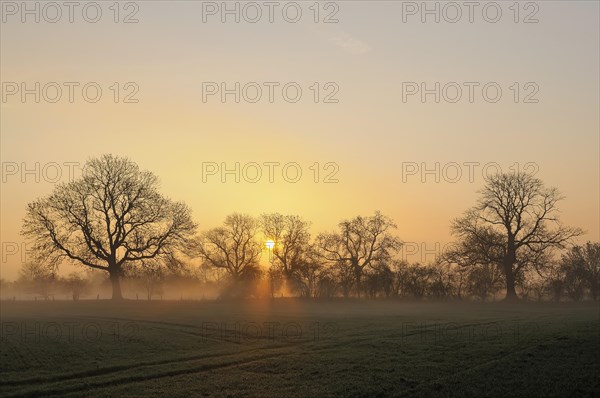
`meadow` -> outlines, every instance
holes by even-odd
[[[112,301],[108,300],[60,301],[2,301],[1,306],[2,338],[0,348],[0,396],[67,396],[71,397],[154,396],[184,397],[197,396],[325,397],[332,396],[367,397],[400,396],[600,396],[600,319],[598,303],[415,303],[392,300],[307,300],[278,299],[227,301]]]

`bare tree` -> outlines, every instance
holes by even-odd
[[[469,272],[469,268],[450,263],[449,265],[453,286],[454,295],[458,300],[462,300],[467,293],[468,286]],[[444,264],[444,260],[442,257],[440,260],[440,264]]]
[[[352,289],[355,284],[355,274],[354,270],[352,266],[349,262],[340,261],[329,264],[332,269],[329,275],[333,276],[337,286],[341,289],[342,296],[345,298],[351,297]]]
[[[310,256],[302,262],[297,268],[294,273],[294,276],[291,282],[294,284],[294,289],[299,292],[302,297],[312,297],[316,298],[318,296],[319,284],[325,276],[329,276],[329,272],[315,259]]]
[[[588,242],[582,246],[574,246],[567,251],[561,258],[561,269],[563,269],[571,291],[578,290],[573,285],[580,284],[588,288],[593,300],[597,300],[600,292],[600,243],[594,243]],[[577,293],[572,293],[571,297],[577,297]]]
[[[565,279],[562,268],[559,263],[550,270],[548,279],[547,280],[547,289],[551,299],[556,302],[559,302],[563,296],[565,291]]]
[[[199,250],[200,257],[212,267],[226,270],[234,281],[254,279],[260,274],[259,263],[262,247],[256,238],[258,227],[257,221],[249,215],[235,213],[226,217],[223,227],[215,228],[203,233],[200,239]]]
[[[315,297],[320,298],[331,298],[335,296],[337,291],[337,285],[335,280],[327,270],[318,276],[316,287]]]
[[[382,295],[387,298],[391,296],[393,291],[394,275],[392,271],[387,263],[377,263],[365,272],[365,288],[367,295],[371,298],[376,298]]]
[[[56,269],[52,267],[48,267],[38,262],[26,262],[19,271],[19,276],[16,282],[16,285],[26,292],[39,295],[46,300],[53,296],[54,291],[56,287],[57,279]]]
[[[393,259],[390,264],[390,268],[393,274],[393,278],[392,293],[396,297],[406,296],[406,277],[407,273],[406,271],[409,266],[407,260]]]
[[[339,223],[339,232],[329,233],[323,233],[317,236],[315,246],[320,257],[334,266],[343,267],[349,266],[353,273],[357,296],[360,297],[361,291],[361,278],[365,267],[372,267],[376,262],[388,262],[395,252],[399,250],[402,244],[400,240],[391,234],[392,230],[396,229],[395,223],[389,218],[377,212],[372,216],[365,217],[359,216],[351,220],[345,220]]]
[[[480,192],[481,196],[477,205],[466,212],[464,216],[454,221],[452,227],[453,233],[463,241],[458,246],[466,250],[454,254],[465,264],[494,264],[500,267],[505,277],[507,300],[517,300],[515,287],[516,276],[530,267],[538,269],[544,265],[545,256],[551,248],[563,248],[572,238],[581,234],[581,230],[564,226],[559,222],[557,204],[563,198],[555,188],[545,188],[542,181],[526,173],[508,173],[495,175],[489,178],[485,186]]]
[[[262,231],[266,240],[272,240],[274,244],[272,251],[272,265],[280,271],[282,279],[284,278],[288,286],[297,291],[303,296],[310,295],[314,274],[316,263],[312,262],[309,257],[310,243],[310,223],[295,215],[284,215],[277,213],[263,214],[260,219],[260,223]]]
[[[467,281],[467,289],[470,294],[484,301],[488,298],[497,294],[501,290],[504,279],[503,273],[500,268],[492,264],[482,264],[474,266],[468,268]]]
[[[84,276],[75,272],[73,272],[68,275],[69,276],[61,281],[65,290],[71,294],[73,300],[78,301],[82,294],[86,294],[90,288],[90,281]]]
[[[447,263],[437,258],[434,262],[428,265],[430,269],[430,277],[429,290],[430,295],[436,299],[448,299],[454,297],[458,297],[457,277],[462,276],[455,272],[456,265]]]
[[[298,265],[303,262],[306,252],[309,247],[310,235],[309,229],[310,223],[295,215],[283,215],[276,212],[271,214],[263,214],[260,219],[260,224],[265,238],[273,240],[274,244],[272,251],[276,261],[280,263],[282,269],[285,274],[291,274]]]
[[[34,201],[28,205],[22,233],[32,241],[32,250],[37,260],[55,266],[65,259],[96,269],[107,271],[111,280],[114,299],[122,299],[120,280],[125,265],[160,257],[175,258],[176,253],[184,247],[196,229],[187,206],[180,202],[174,202],[158,193],[158,178],[149,171],[143,171],[134,163],[126,158],[106,155],[87,161],[81,179],[57,186],[50,196]]]
[[[519,285],[521,289],[521,297],[526,300],[535,300],[539,302],[543,300],[549,290],[550,276],[551,274],[550,269],[545,276],[541,276],[536,272],[529,272],[528,275],[524,275],[520,278]]]
[[[404,271],[402,277],[404,286],[403,287],[403,291],[416,299],[421,299],[425,297],[429,290],[432,276],[431,268],[417,263],[409,264]]]
[[[162,296],[163,292],[163,287],[166,276],[171,269],[175,269],[181,265],[179,262],[171,264],[154,259],[148,259],[150,260],[145,260],[131,266],[126,275],[128,277],[136,281],[138,285],[146,291],[146,297],[148,301],[151,301],[153,296],[158,295]]]

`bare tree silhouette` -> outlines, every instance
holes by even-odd
[[[248,215],[235,213],[226,217],[224,225],[210,230],[201,235],[198,247],[200,257],[212,267],[225,269],[234,281],[238,281],[252,279],[259,274],[259,262],[262,246],[256,239],[258,224],[256,220]]]
[[[391,231],[397,228],[394,221],[378,212],[371,216],[358,216],[351,220],[345,220],[339,223],[339,232],[319,234],[316,239],[315,246],[321,258],[333,265],[341,267],[349,266],[354,274],[354,279],[357,296],[361,296],[361,281],[364,267],[372,267],[376,263],[389,261],[395,252],[399,250],[402,244],[398,238],[392,235]]]
[[[565,286],[567,290],[571,292],[570,297],[577,296],[577,290],[587,287],[593,300],[598,300],[600,289],[600,243],[587,242],[585,245],[579,246],[579,245],[571,247],[562,257],[560,261],[560,268],[564,274]]]
[[[52,297],[55,290],[58,279],[55,268],[45,266],[38,262],[25,262],[19,272],[19,277],[16,284],[27,293],[38,294],[45,300],[47,300]]]
[[[310,295],[314,288],[315,265],[310,259],[310,241],[309,222],[296,215],[284,215],[277,213],[263,214],[260,218],[260,223],[262,231],[266,239],[273,240],[274,244],[272,251],[273,258],[272,263],[282,274],[283,278],[292,285],[292,288],[299,291],[304,295]]]
[[[546,254],[553,248],[564,248],[572,238],[581,234],[582,230],[564,226],[559,222],[557,204],[562,198],[557,189],[544,187],[542,181],[526,173],[514,173],[498,174],[489,178],[484,188],[480,191],[481,195],[477,205],[466,212],[464,216],[455,220],[452,225],[453,234],[459,237],[460,241],[449,257],[464,265],[480,265],[493,264],[499,267],[504,274],[506,286],[506,300],[518,300],[515,288],[516,276],[530,268],[541,269],[547,262]]]
[[[196,228],[191,218],[190,210],[184,203],[172,201],[158,193],[158,178],[148,171],[141,171],[137,165],[126,158],[106,155],[86,162],[81,179],[58,185],[48,197],[39,199],[29,204],[21,233],[32,241],[32,251],[38,260],[54,267],[64,259],[109,272],[113,290],[112,299],[122,299],[120,279],[124,265],[160,257],[175,258],[177,252],[185,247]]]

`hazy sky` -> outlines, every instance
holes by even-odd
[[[240,22],[236,23],[233,15],[222,15],[222,2],[180,1],[139,1],[121,5],[116,24],[113,2],[97,2],[103,15],[94,23],[96,9],[83,3],[73,10],[73,24],[65,7],[59,19],[55,10],[39,4],[40,23],[21,9],[21,2],[2,2],[1,38],[1,135],[2,181],[1,203],[2,277],[13,280],[23,257],[12,248],[23,241],[19,233],[27,202],[51,192],[57,164],[62,165],[62,181],[68,180],[68,162],[83,164],[87,158],[106,153],[125,155],[160,177],[164,194],[190,204],[201,230],[216,226],[234,210],[255,215],[265,212],[295,213],[313,221],[313,233],[334,228],[340,219],[380,210],[396,220],[400,239],[429,246],[450,242],[449,222],[475,203],[485,164],[500,165],[504,171],[518,167],[534,170],[547,185],[558,187],[566,197],[561,206],[563,221],[588,231],[580,240],[599,241],[599,3],[595,1],[557,1],[523,2],[515,9],[513,2],[479,3],[469,23],[469,10],[461,5],[462,19],[452,24],[457,11],[439,2],[440,22],[412,7],[421,3],[383,1],[321,2],[316,24],[313,1],[292,3],[277,3],[270,24],[267,5],[257,2],[263,14],[255,24],[248,21],[256,16],[256,7],[239,2]],[[204,162],[226,163],[228,169],[240,162],[240,183],[231,174],[223,184],[220,173],[203,178]],[[203,97],[203,82],[234,88],[240,82],[240,103],[230,93],[222,103],[220,94]],[[440,103],[429,93],[423,102],[419,93],[402,98],[408,89],[424,83],[429,90],[440,82]],[[22,82],[35,91],[35,82],[40,82],[40,103],[32,93],[21,98]],[[438,183],[434,174],[406,174],[413,167],[433,169],[439,163]],[[289,101],[300,86],[302,97],[296,103],[285,101],[281,88],[288,83]],[[102,97],[93,104],[94,84],[89,85],[85,99],[81,88],[91,81],[102,89]],[[262,178],[253,184],[254,170],[249,161],[262,165]],[[270,183],[266,162],[279,162]],[[124,103],[124,97],[136,91],[137,103]],[[296,3],[303,13],[298,23],[287,22],[295,18]],[[252,104],[257,85],[262,88],[262,99]],[[39,162],[39,184],[34,173],[22,174],[23,169],[34,170]],[[292,183],[297,165],[303,170],[298,182]],[[335,92],[337,103],[324,103],[325,97]],[[73,82],[73,102],[69,103],[69,89],[65,82]],[[453,104],[457,85],[462,89],[462,98]],[[475,162],[473,180],[469,182],[469,162]],[[272,82],[274,97],[270,103],[267,82]],[[497,102],[492,102],[497,86],[503,91]],[[53,104],[57,86],[62,87],[62,96]],[[323,182],[332,171],[338,183]],[[471,104],[467,82],[472,82],[474,96]],[[122,23],[131,12],[137,23]],[[319,101],[315,103],[315,82],[319,82]],[[322,23],[330,13],[337,23]],[[462,177],[455,178],[456,164],[461,166]],[[315,183],[315,162],[321,170]],[[113,96],[119,86],[118,104]],[[288,163],[286,177],[281,170]]]

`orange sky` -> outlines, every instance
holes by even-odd
[[[599,241],[599,105],[598,2],[539,2],[538,23],[515,23],[506,2],[500,22],[490,24],[476,11],[474,23],[420,22],[420,16],[407,15],[403,23],[401,2],[338,2],[337,23],[315,23],[309,3],[302,3],[303,17],[298,23],[288,23],[276,12],[274,22],[221,22],[218,14],[202,22],[202,2],[138,2],[137,23],[115,23],[108,3],[103,3],[103,17],[98,23],[88,23],[76,12],[74,22],[36,23],[4,9],[1,31],[1,129],[2,183],[1,202],[2,278],[14,279],[22,257],[12,249],[23,241],[18,234],[27,203],[53,190],[55,164],[61,165],[62,181],[67,180],[68,162],[82,164],[90,157],[105,153],[124,154],[161,177],[163,193],[190,204],[201,230],[218,225],[230,212],[278,212],[299,214],[312,221],[314,232],[333,229],[340,219],[379,210],[397,220],[401,239],[432,246],[449,242],[449,222],[474,203],[485,165],[498,164],[504,170],[531,166],[548,185],[558,187],[567,198],[561,205],[563,221],[588,231],[582,240]],[[424,104],[416,94],[403,101],[403,86],[405,82],[427,83],[428,88],[456,81],[465,91],[457,104],[427,96]],[[263,88],[263,98],[256,103],[227,96],[224,104],[216,94],[203,103],[203,84],[207,82],[226,83],[229,88],[254,82]],[[224,163],[230,168],[252,162],[262,165],[263,177],[257,182],[228,180],[223,184],[220,174],[202,177],[204,162]],[[286,102],[280,88],[291,81],[302,89],[302,98],[296,103]],[[102,89],[102,97],[95,104],[85,101],[81,88],[92,81]],[[503,90],[497,103],[486,102],[480,88],[493,81]],[[280,172],[284,164],[297,164],[303,172],[297,183],[288,182]],[[7,94],[24,81],[31,90],[40,81],[40,103],[36,103],[33,95]],[[53,86],[41,87],[55,81],[64,91],[56,104],[45,100],[55,95]],[[266,162],[280,162],[272,183],[268,181]],[[465,82],[478,82],[473,103],[468,101]],[[265,82],[278,83],[273,103],[269,102]],[[422,165],[431,170],[439,163],[439,183],[433,174],[421,174]],[[71,104],[65,82],[78,83]],[[537,88],[538,103],[524,103],[525,97]],[[335,169],[338,182],[324,183],[325,177]],[[137,87],[136,103],[122,102]],[[337,87],[336,103],[322,102]],[[469,162],[475,162],[472,182],[468,179]],[[319,82],[319,102],[314,103],[315,82]],[[415,174],[402,173],[415,165],[421,169]],[[463,176],[452,181],[458,163]],[[115,81],[119,88],[119,102],[114,103]],[[316,162],[320,170],[317,183],[313,169]],[[518,103],[514,101],[515,87],[519,87]],[[321,10],[320,19],[333,10]],[[121,10],[120,19],[133,10]]]

